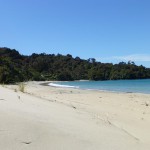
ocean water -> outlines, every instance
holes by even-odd
[[[118,80],[100,81],[77,81],[59,82],[51,83],[48,85],[52,86],[61,87],[75,88],[86,89],[95,90],[110,91],[115,92],[136,93],[141,93],[150,94],[150,79],[144,79],[140,80]]]

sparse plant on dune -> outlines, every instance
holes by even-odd
[[[19,91],[23,92],[24,94],[25,90],[25,85],[22,81],[22,83],[19,83],[18,88],[19,86]]]

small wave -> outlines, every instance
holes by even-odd
[[[80,88],[77,86],[75,86],[63,85],[52,83],[47,84],[50,86],[56,87],[60,87],[71,88]]]

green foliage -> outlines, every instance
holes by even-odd
[[[98,62],[93,58],[89,58],[88,60],[80,59],[79,57],[73,58],[69,53],[65,56],[60,54],[55,55],[53,54],[46,54],[44,53],[40,54],[36,54],[34,53],[30,56],[28,56],[20,55],[18,51],[9,49],[10,48],[0,48],[0,83],[6,83],[6,84],[26,81],[33,80],[39,81],[50,80],[55,80],[68,81],[84,79],[85,80],[107,80],[130,79],[143,79],[150,78],[150,69],[143,66],[136,66],[134,62],[130,62],[130,60],[128,63],[122,62],[119,63],[114,65],[110,63],[104,63]]]

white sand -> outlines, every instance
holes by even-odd
[[[150,150],[150,95],[129,93],[124,94],[122,93],[114,93],[73,89],[61,88],[57,88],[45,86],[41,86],[38,82],[27,82],[25,93],[17,92],[11,89],[17,88],[14,86],[0,87],[0,150]]]

